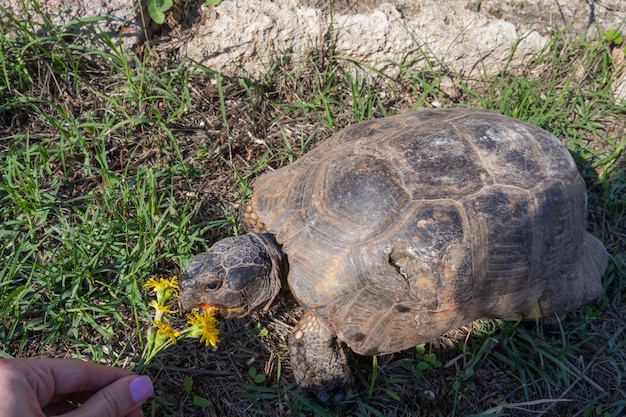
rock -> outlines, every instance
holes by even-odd
[[[130,0],[40,0],[41,9],[49,16],[51,23],[57,26],[70,25],[66,28],[68,32],[94,39],[93,31],[99,27],[97,31],[108,35],[116,43],[122,41],[122,50],[133,48],[141,44],[144,32],[142,23],[141,8],[136,7],[136,1]],[[41,24],[43,20],[40,13],[36,11],[30,1],[16,0],[5,0],[3,6],[16,15]],[[100,20],[94,21],[90,19],[83,23],[78,20],[95,16],[106,16]]]
[[[619,28],[626,17],[626,7],[611,7],[583,0],[570,0],[563,4],[549,0],[466,0],[399,0],[384,2],[377,0],[354,0],[334,1],[332,10],[327,0],[224,0],[220,6],[204,9],[206,16],[196,27],[197,33],[186,46],[184,54],[211,68],[228,73],[236,73],[241,70],[253,75],[263,73],[278,59],[286,53],[297,62],[323,50],[332,49],[335,56],[342,56],[386,72],[397,71],[399,65],[424,65],[427,58],[443,64],[466,77],[477,78],[502,71],[506,68],[514,70],[521,67],[548,43],[550,35],[566,27],[574,33],[594,29],[596,24],[609,28]]]
[[[617,102],[626,105],[626,47],[622,45],[623,46],[614,48],[612,52],[612,60],[616,75],[614,82],[613,80],[612,86],[615,96]]]

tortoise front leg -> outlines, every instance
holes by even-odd
[[[292,364],[297,384],[308,394],[322,403],[337,403],[343,400],[350,381],[350,373],[345,353],[336,338],[336,334],[324,322],[317,314],[308,310],[293,330],[288,342]]]

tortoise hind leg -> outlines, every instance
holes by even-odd
[[[549,282],[537,304],[528,303],[531,307],[525,314],[525,319],[532,319],[536,317],[553,322],[555,317],[561,320],[570,313],[595,300],[601,295],[603,290],[602,277],[608,265],[608,254],[602,243],[590,234],[585,233],[582,255],[571,268],[573,272],[556,277]]]
[[[350,381],[350,375],[345,353],[336,338],[336,334],[312,311],[308,310],[293,330],[288,342],[292,364],[297,384],[309,395],[315,398],[322,403],[337,403],[343,400]]]
[[[583,271],[584,291],[585,296],[583,302],[588,303],[598,298],[601,294],[603,290],[602,283],[602,277],[608,265],[608,253],[603,244],[597,238],[586,232],[583,249],[584,253],[583,264]]]

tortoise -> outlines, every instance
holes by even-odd
[[[269,306],[285,285],[305,310],[287,342],[296,382],[308,393],[325,403],[341,401],[351,379],[344,346],[361,355],[387,354],[411,348],[482,317],[510,320],[551,318],[564,315],[597,298],[602,292],[601,279],[609,258],[602,243],[586,231],[587,202],[586,187],[569,152],[557,138],[541,128],[490,111],[466,109],[429,109],[358,123],[341,130],[294,163],[259,177],[254,184],[254,194],[241,215],[251,233],[219,240],[206,252],[194,256],[180,281],[182,307],[188,310],[204,302],[218,308],[223,318],[240,317]]]

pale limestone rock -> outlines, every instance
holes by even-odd
[[[626,32],[626,0],[613,5],[583,0],[556,1],[552,0],[421,0],[335,0],[331,11],[328,0],[224,0],[220,6],[203,8],[207,15],[196,28],[196,33],[181,53],[213,69],[232,74],[243,72],[256,76],[268,70],[273,62],[288,53],[290,58],[297,62],[324,51],[364,65],[391,74],[399,70],[399,66],[425,67],[428,59],[470,79],[498,73],[506,69],[513,71],[519,70],[547,44],[551,35],[567,27],[574,37],[584,33],[591,39],[597,39],[605,29],[617,29]],[[616,92],[623,95],[623,83],[616,80]]]
[[[255,76],[263,72],[282,54],[289,51],[294,59],[304,59],[322,49],[333,48],[335,55],[343,56],[383,71],[395,71],[398,63],[421,62],[426,56],[440,62],[465,75],[474,76],[501,71],[509,61],[513,46],[519,41],[511,65],[521,65],[530,56],[545,46],[549,38],[532,29],[520,31],[513,24],[459,7],[460,2],[432,0],[422,0],[411,9],[411,17],[402,14],[402,8],[390,3],[383,3],[359,13],[333,11],[331,24],[331,12],[319,8],[302,6],[302,2],[287,0],[268,2],[264,0],[226,0],[219,6],[208,10],[209,16],[198,28],[198,34],[187,44],[186,55],[212,68],[233,73],[240,69]]]
[[[42,10],[46,12],[53,24],[59,26],[70,25],[66,27],[67,32],[94,39],[93,33],[105,33],[115,42],[121,42],[122,50],[131,48],[140,44],[144,38],[143,20],[141,14],[141,8],[136,6],[137,2],[132,0],[39,0]],[[29,1],[19,0],[1,0],[2,6],[16,14],[37,23],[42,23],[41,15],[35,10]],[[102,19],[96,21],[89,19],[82,24],[79,20],[95,16],[102,16]],[[0,25],[2,17],[0,13]]]
[[[622,45],[621,47],[615,47],[612,52],[613,65],[615,69],[616,77],[612,85],[616,100],[619,103],[626,104],[626,51],[626,47]]]

